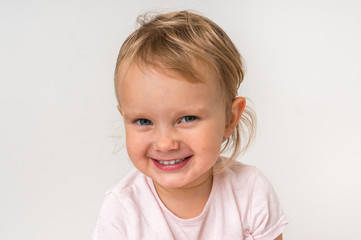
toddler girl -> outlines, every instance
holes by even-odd
[[[119,103],[118,108],[124,120],[127,150],[129,157],[136,169],[106,193],[100,212],[94,236],[95,240],[144,239],[225,239],[265,240],[282,239],[282,232],[287,223],[273,188],[265,177],[254,167],[236,162],[237,155],[249,145],[254,133],[254,116],[243,97],[237,97],[237,91],[243,79],[244,73],[241,57],[235,46],[221,28],[207,18],[188,11],[183,11],[138,18],[140,27],[127,38],[120,49],[115,72],[115,91]],[[219,155],[227,150],[231,151],[228,157]]]

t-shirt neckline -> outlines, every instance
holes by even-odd
[[[153,180],[150,177],[146,176],[147,182],[150,189],[157,201],[162,210],[162,212],[175,220],[179,223],[188,225],[189,224],[194,224],[197,222],[202,221],[205,217],[213,201],[217,186],[218,180],[217,180],[219,176],[216,174],[215,176],[213,173],[212,185],[211,192],[205,206],[200,215],[197,216],[193,218],[185,219],[181,218],[177,216],[167,208],[161,200],[155,188]]]

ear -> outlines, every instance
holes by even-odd
[[[238,97],[234,99],[232,103],[231,112],[230,118],[228,124],[226,125],[225,134],[224,138],[227,139],[232,134],[238,123],[241,117],[246,105],[246,99],[243,97]]]
[[[119,105],[117,105],[117,107],[121,115],[123,116],[122,110],[121,109]]]

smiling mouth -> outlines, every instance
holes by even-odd
[[[160,164],[165,165],[173,165],[178,164],[190,158],[192,156],[188,156],[188,157],[180,159],[168,161],[159,160],[153,159],[156,161]]]

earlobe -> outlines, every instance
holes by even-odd
[[[122,110],[121,109],[119,105],[117,105],[117,107],[121,115],[123,116]]]
[[[225,137],[227,139],[232,133],[236,127],[241,117],[246,105],[246,99],[243,97],[238,97],[233,100],[231,109],[231,113],[228,125],[227,125]]]

